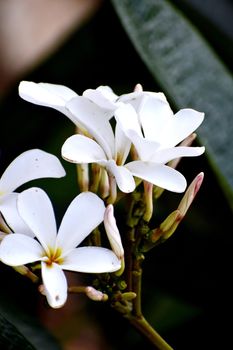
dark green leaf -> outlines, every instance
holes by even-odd
[[[228,198],[233,206],[233,169],[232,165],[233,153],[233,120],[232,116],[233,86],[233,78],[200,34],[176,8],[168,0],[120,0],[112,0],[124,27],[140,55],[156,80],[160,83],[160,86],[177,108],[191,107],[206,113],[206,119],[198,131],[201,141],[207,148],[207,154]]]
[[[14,301],[12,296],[7,296],[1,292],[0,297],[0,349],[13,350],[34,350],[32,349],[41,350],[59,350],[60,348],[54,339],[42,326],[36,318],[28,314],[28,312],[18,305],[15,305]]]
[[[10,350],[36,350],[17,329],[16,327],[9,322],[0,314],[0,347],[1,349]]]

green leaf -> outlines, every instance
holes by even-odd
[[[167,0],[112,0],[112,1],[125,29],[138,52],[152,74],[172,103],[178,108],[193,108],[205,112],[206,117],[204,122],[198,130],[201,143],[206,146],[208,158],[219,179],[220,183],[233,208],[233,169],[232,165],[233,153],[233,111],[232,107],[233,95],[233,79],[227,69],[194,26]]]
[[[35,350],[35,346],[34,348],[26,339],[17,329],[14,325],[9,322],[0,314],[0,347],[1,349],[12,350]]]
[[[10,297],[6,296],[1,290],[0,297],[0,349],[13,350],[32,350],[36,349],[38,350],[42,349],[51,350],[60,350],[60,347],[52,336],[48,332],[39,322],[36,318],[28,314],[26,310],[15,304],[12,296]]]

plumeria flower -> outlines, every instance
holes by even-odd
[[[97,163],[106,168],[114,176],[119,187],[124,192],[132,192],[136,186],[132,175],[124,166],[125,161],[129,153],[131,142],[116,124],[114,135],[109,119],[113,116],[115,109],[119,107],[117,101],[118,96],[107,86],[101,86],[94,90],[90,89],[84,91],[83,95],[79,96],[74,92],[65,86],[42,83],[36,84],[37,83],[22,81],[19,86],[19,95],[26,100],[37,104],[51,107],[58,110],[67,116],[80,128],[86,131],[90,137],[83,135],[75,135],[68,139],[62,149],[62,155],[66,160],[77,163]]]
[[[186,187],[186,181],[182,174],[165,164],[176,158],[202,155],[205,149],[204,147],[196,147],[176,146],[196,130],[202,122],[204,118],[204,114],[191,109],[183,109],[174,115],[167,101],[161,95],[145,94],[140,100],[136,107],[129,103],[123,105],[115,111],[115,116],[122,129],[134,145],[138,155],[138,160],[128,163],[126,167],[133,175],[143,179],[165,189],[176,192],[183,192]]]
[[[114,177],[117,184],[121,191],[127,193],[132,192],[135,188],[135,182],[132,174],[125,166],[126,159],[129,153],[131,142],[122,132],[117,123],[116,125],[115,136],[109,122],[108,129],[98,130],[98,138],[99,142],[83,135],[74,135],[68,138],[63,145],[61,150],[62,156],[67,161],[79,164],[96,163],[100,165],[106,169],[108,173]]]
[[[51,202],[47,195],[43,190],[36,188],[32,188],[22,192],[18,197],[18,209],[22,218],[35,234],[36,239],[30,237],[18,232],[6,236],[3,240],[0,247],[0,258],[3,263],[12,266],[16,266],[40,261],[44,293],[50,306],[56,308],[63,306],[67,298],[67,281],[63,270],[74,271],[88,273],[96,273],[113,272],[120,269],[121,263],[117,256],[110,250],[106,248],[91,246],[77,247],[91,232],[95,228],[103,221],[105,209],[103,201],[96,195],[90,192],[84,192],[78,195],[70,204],[64,216],[57,234],[55,218]]]
[[[59,178],[65,176],[65,171],[57,157],[44,151],[37,149],[33,149],[24,152],[13,160],[3,173],[0,179],[0,210],[8,226],[15,229],[23,230],[25,234],[31,234],[31,230],[27,229],[23,221],[19,215],[16,207],[16,203],[18,194],[15,190],[22,185],[32,180],[51,177],[52,178]]]
[[[202,122],[204,114],[190,109],[184,109],[174,115],[163,93],[158,93],[143,91],[141,87],[137,85],[134,92],[118,96],[107,86],[101,86],[96,89],[88,89],[80,96],[76,95],[67,88],[49,84],[38,84],[27,82],[22,82],[19,87],[19,93],[21,97],[31,102],[48,106],[58,109],[70,118],[75,124],[88,132],[88,134],[93,140],[77,136],[73,136],[63,145],[62,154],[66,160],[76,163],[88,163],[95,162],[106,167],[109,172],[113,174],[120,189],[124,192],[132,192],[135,187],[133,176],[135,176],[165,189],[176,192],[183,192],[186,187],[186,181],[183,175],[165,164],[174,159],[186,156],[198,156],[204,152],[204,147],[174,147],[196,129]],[[122,130],[127,137],[134,145],[138,153],[139,159],[126,165],[125,163],[130,145],[129,141],[125,140]],[[117,121],[115,136],[115,143],[109,119],[114,115]],[[59,96],[60,104],[53,100]],[[82,151],[79,146],[83,147]]]
[[[126,168],[135,176],[163,188],[176,192],[183,192],[186,187],[186,181],[182,174],[175,170],[165,164],[172,160],[183,157],[192,156],[200,156],[204,151],[205,147],[186,147],[188,146],[175,147],[195,131],[202,122],[204,118],[204,114],[191,109],[183,109],[174,115],[164,94],[160,92],[158,93],[143,90],[140,84],[137,84],[133,92],[119,96],[115,96],[114,102],[116,107],[114,112],[114,116],[121,128],[134,145],[137,151],[139,160],[126,164]],[[86,91],[90,99],[92,94],[96,97],[94,90],[90,89]]]
[[[120,103],[117,101],[118,97],[109,86],[100,86],[96,89],[88,89],[83,92],[82,96],[80,96],[75,92],[66,86],[46,83],[37,83],[26,81],[22,81],[19,85],[19,93],[20,97],[29,102],[39,105],[50,107],[55,109],[66,115],[77,126],[82,129],[89,131],[89,128],[86,128],[87,126],[91,128],[91,136],[97,127],[99,130],[103,121],[108,120],[113,116],[115,110]]]

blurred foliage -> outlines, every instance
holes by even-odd
[[[185,18],[179,8],[174,7],[173,1],[161,0],[147,0],[143,2],[132,0],[112,1],[127,32],[143,60],[164,91],[178,109],[188,107],[205,112],[205,121],[198,131],[201,141],[207,148],[207,155],[216,172],[228,198],[233,208],[233,169],[231,162],[233,155],[232,133],[233,129],[232,111],[233,89],[233,79],[226,68],[210,48],[208,44],[198,32],[198,27],[193,27],[189,21]]]
[[[144,263],[143,292],[143,309],[147,318],[168,342],[177,350],[225,349],[230,343],[230,335],[227,319],[230,315],[230,308],[232,297],[230,292],[232,228],[232,213],[224,195],[218,179],[205,155],[194,159],[184,159],[178,168],[190,182],[199,171],[205,171],[204,183],[190,211],[174,236],[167,242],[148,253]],[[146,66],[123,29],[114,9],[109,1],[105,1],[102,7],[91,21],[72,35],[66,43],[45,62],[25,76],[24,80],[41,81],[66,85],[81,94],[86,88],[94,88],[100,85],[109,85],[119,94],[131,91],[136,83],[140,82],[145,90],[164,91],[169,97],[174,109],[180,106],[180,102],[166,83],[168,79],[163,80],[154,77]],[[57,155],[60,159],[60,148],[65,139],[74,132],[74,126],[66,117],[48,108],[36,106],[21,100],[17,93],[17,86],[13,86],[11,93],[1,99],[0,112],[1,117],[0,162],[1,172],[19,154],[29,148],[40,148]],[[109,345],[108,349],[116,350],[120,349],[135,350],[144,348],[148,350],[153,349],[128,323],[106,305],[89,302],[87,311],[89,316],[102,327],[102,333]],[[32,318],[38,318],[37,299],[37,290],[30,282],[7,267],[1,265],[0,271],[2,298],[5,309],[0,308],[0,313],[6,322],[13,323],[12,327],[19,327],[12,321],[9,305],[20,304],[20,310],[16,313],[19,319],[27,314]],[[44,188],[52,199],[57,212],[58,220],[62,217],[69,202],[77,193],[75,178],[75,167],[71,164],[62,161],[68,173],[67,178],[33,181],[33,184]],[[226,40],[217,40],[220,31],[216,25],[209,28],[206,17],[197,15],[186,2],[177,0],[173,2],[188,16],[194,24],[196,20],[200,31],[213,47],[217,54],[230,69],[230,58],[229,38],[222,33]],[[154,221],[159,222],[175,209],[181,195],[165,192],[155,205]],[[205,112],[204,107],[198,104],[197,93],[193,98],[192,107]],[[134,7],[150,3],[150,1],[136,1],[131,2]],[[203,102],[209,91],[202,89],[201,98]],[[119,213],[116,219],[120,226],[124,219]],[[30,341],[29,336],[21,330],[16,329],[25,337]],[[37,329],[37,324],[29,321],[31,327]],[[203,57],[203,64],[208,65],[208,58]],[[228,159],[230,172],[232,170],[232,160]],[[0,329],[0,339],[4,338],[4,332]],[[178,84],[185,89],[182,78]],[[50,347],[35,345],[37,349]],[[137,28],[141,27],[143,23],[137,22]],[[114,2],[122,5],[125,1]],[[217,83],[213,76],[212,84]],[[218,115],[217,120],[225,117]],[[8,349],[20,349],[16,346]],[[180,70],[182,65],[177,61]],[[142,13],[138,11],[138,19]],[[182,101],[183,107],[188,106]],[[220,105],[223,100],[219,98]]]

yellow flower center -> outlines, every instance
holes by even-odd
[[[48,254],[47,252],[47,257],[46,261],[45,261],[48,266],[51,266],[53,262],[54,263],[60,264],[65,260],[62,257],[62,252],[61,248],[57,248],[56,250],[50,249],[49,250]]]

